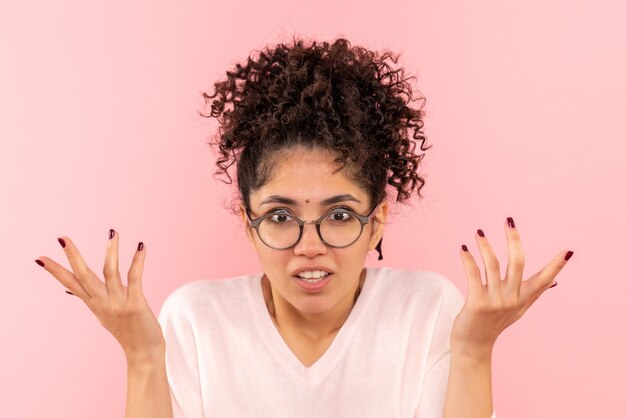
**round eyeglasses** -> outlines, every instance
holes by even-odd
[[[315,224],[318,235],[324,244],[336,248],[341,248],[349,246],[358,240],[362,233],[364,226],[368,223],[378,204],[366,215],[360,215],[346,209],[340,208],[333,209],[314,221],[304,221],[293,215],[287,209],[280,209],[270,212],[255,219],[251,219],[249,211],[246,212],[250,226],[256,230],[259,237],[264,244],[271,248],[281,250],[290,248],[296,245],[302,237],[304,225],[311,223]]]

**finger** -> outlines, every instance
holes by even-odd
[[[82,286],[88,295],[92,297],[98,296],[102,296],[106,290],[103,283],[98,278],[95,274],[85,263],[83,258],[72,240],[65,236],[58,238],[58,239],[62,246],[64,245],[64,250],[72,269],[75,278]]]
[[[139,242],[138,246],[128,273],[128,290],[129,298],[134,299],[139,298],[142,294],[142,277],[144,265],[145,257],[145,248],[143,242]]]
[[[505,232],[508,244],[508,261],[505,278],[503,284],[507,288],[518,292],[521,284],[525,262],[525,257],[523,251],[519,234],[513,219],[509,217],[505,223]]]
[[[482,283],[481,274],[480,270],[473,257],[465,245],[462,245],[461,250],[461,257],[465,271],[468,283],[468,300],[471,295],[481,295],[485,290]]]
[[[37,258],[38,264],[51,274],[54,277],[66,288],[72,291],[73,294],[80,297],[85,300],[89,298],[90,296],[79,281],[76,278],[74,274],[48,257],[43,256]]]
[[[564,250],[555,257],[540,271],[527,280],[523,282],[520,291],[520,295],[523,300],[529,299],[531,302],[537,299],[542,292],[549,288],[554,281],[556,276],[562,269],[573,254],[573,252]]]
[[[119,272],[118,252],[119,242],[119,234],[114,229],[110,229],[109,234],[103,271],[107,291],[108,295],[120,295],[124,293],[124,289]]]
[[[495,294],[499,293],[501,284],[499,263],[496,256],[491,247],[482,230],[478,229],[475,237],[480,250],[482,259],[485,266],[485,270],[488,293],[496,295]]]

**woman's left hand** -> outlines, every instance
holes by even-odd
[[[487,284],[483,285],[480,271],[471,253],[461,248],[461,255],[468,281],[468,294],[464,305],[454,321],[451,334],[451,349],[470,356],[490,356],[496,340],[503,330],[520,318],[528,309],[554,282],[555,278],[574,252],[565,250],[561,252],[541,270],[527,280],[522,281],[522,277],[525,260],[519,233],[510,217],[504,224],[508,245],[509,260],[505,277],[501,280],[499,263],[486,237],[480,235],[481,230],[477,231],[476,238],[485,267]]]

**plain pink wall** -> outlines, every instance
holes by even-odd
[[[503,332],[494,350],[493,377],[495,410],[502,418],[626,416],[622,398],[626,345],[624,305],[625,165],[626,54],[625,5],[616,1],[536,1],[376,2],[321,0],[313,2],[282,1],[194,2],[135,1],[83,2],[14,2],[0,12],[0,77],[1,293],[0,396],[3,417],[121,417],[124,413],[126,390],[125,360],[119,345],[78,298],[66,295],[62,286],[32,260],[45,255],[70,266],[55,237],[65,234],[74,240],[92,269],[101,274],[109,227],[120,233],[120,269],[124,280],[137,242],[144,241],[147,253],[143,289],[156,313],[169,292],[188,281],[257,272],[261,266],[246,242],[238,219],[225,209],[234,190],[213,179],[214,157],[205,142],[215,132],[216,124],[197,115],[203,103],[200,95],[253,50],[299,35],[327,41],[343,35],[355,44],[402,53],[400,63],[417,78],[416,86],[427,98],[425,131],[433,147],[424,160],[424,200],[397,210],[385,234],[382,263],[371,253],[367,265],[434,270],[448,276],[466,294],[466,280],[458,250],[464,242],[480,258],[473,234],[481,227],[506,266],[505,217],[513,216],[521,233],[527,261],[525,279],[566,248],[576,252],[557,279],[560,285],[547,291],[522,319]]]

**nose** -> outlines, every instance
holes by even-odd
[[[318,234],[315,223],[305,223],[303,227],[302,235],[297,243],[294,247],[294,255],[304,255],[308,257],[312,257],[319,254],[324,254],[328,249]]]

